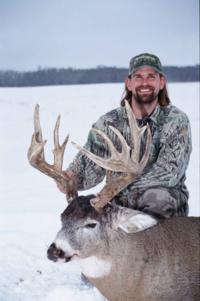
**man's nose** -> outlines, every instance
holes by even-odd
[[[148,79],[147,78],[143,78],[142,80],[142,84],[143,86],[147,86],[148,84]]]
[[[48,259],[49,259],[53,261],[58,261],[56,260],[61,259],[65,258],[65,254],[62,250],[57,248],[55,244],[56,243],[52,243],[49,247],[47,251],[47,255]]]

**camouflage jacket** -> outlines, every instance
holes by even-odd
[[[130,193],[137,191],[144,191],[149,188],[158,186],[177,189],[181,191],[188,197],[188,192],[185,183],[185,174],[188,164],[191,151],[191,134],[189,121],[185,113],[174,106],[170,105],[166,107],[162,107],[158,105],[154,111],[150,116],[137,121],[139,126],[143,126],[148,122],[150,126],[152,134],[152,144],[149,159],[146,167],[142,174],[131,184],[120,193],[121,197],[128,197]],[[72,163],[69,166],[67,170],[72,170],[77,176],[78,190],[85,190],[94,187],[102,181],[107,172],[79,152]],[[107,133],[113,142],[116,148],[120,151],[121,147],[117,137],[108,126],[111,125],[117,128],[123,135],[129,145],[131,145],[130,136],[130,131],[126,111],[124,107],[119,107],[102,116],[93,126]],[[90,130],[87,141],[84,147],[93,153],[102,157],[109,157],[109,150],[106,144],[99,136]],[[141,154],[144,151],[145,137],[142,138],[141,145]]]

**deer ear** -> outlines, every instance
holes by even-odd
[[[141,212],[126,208],[126,210],[121,210],[117,225],[117,228],[119,228],[123,230],[124,232],[129,233],[134,233],[142,231],[151,227],[157,224],[157,221],[151,216],[147,214]]]

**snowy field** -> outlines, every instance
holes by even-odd
[[[44,138],[49,139],[46,148],[46,160],[52,163],[52,156],[51,152],[53,139],[52,133],[57,115],[61,112],[61,136],[62,140],[69,131],[71,140],[83,145],[86,139],[88,131],[92,123],[96,121],[99,116],[111,109],[118,106],[123,90],[123,84],[100,84],[98,85],[62,86],[27,88],[0,88],[0,133],[1,145],[0,164],[1,168],[0,177],[0,199],[1,203],[0,224],[0,301],[78,301],[82,300],[91,301],[97,301],[102,299],[96,290],[87,286],[81,281],[79,268],[74,263],[60,264],[50,262],[46,257],[46,251],[60,227],[59,217],[66,205],[65,196],[58,191],[54,181],[30,167],[27,161],[27,152],[33,130],[33,111],[36,103],[40,103],[41,119]],[[190,215],[200,215],[199,198],[199,83],[178,83],[169,85],[170,98],[174,104],[186,112],[191,122],[193,141],[193,150],[187,174],[187,183],[190,193]],[[66,167],[77,151],[69,142],[64,161]],[[99,188],[91,191],[96,192]]]

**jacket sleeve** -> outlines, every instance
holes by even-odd
[[[103,179],[106,173],[104,169],[98,166],[84,155],[80,152],[78,152],[78,153],[73,161],[69,166],[66,171],[72,171],[76,174],[77,188],[79,190],[86,190],[91,188],[95,186],[100,183]],[[101,140],[94,132],[90,130],[87,141],[84,147],[85,148],[91,152],[97,155],[104,157],[106,152],[105,145]]]
[[[157,160],[153,165],[147,167],[144,171],[142,175],[136,179],[133,183],[133,188],[150,187],[158,186],[175,187],[179,182],[184,175],[188,164],[191,152],[192,147],[191,138],[191,134],[190,125],[188,119],[186,119],[179,123],[179,125],[175,124],[171,124],[163,136],[161,140],[161,145]]]

